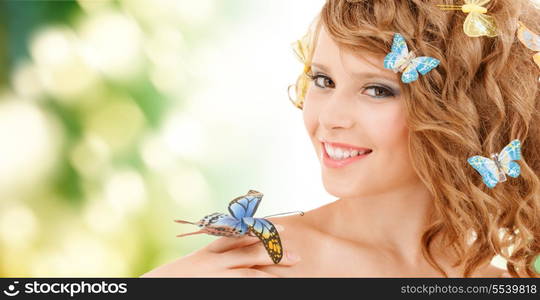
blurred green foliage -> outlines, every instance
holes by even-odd
[[[232,145],[228,157],[207,144],[198,145],[200,131],[211,139],[224,133],[210,131],[203,115],[188,114],[192,95],[209,88],[204,81],[201,53],[217,51],[224,32],[232,30],[252,8],[246,1],[167,1],[132,0],[116,1],[31,1],[1,0],[0,6],[0,125],[7,130],[0,132],[0,155],[5,154],[0,163],[0,276],[138,276],[163,263],[188,253],[213,239],[209,237],[180,241],[173,236],[191,229],[180,228],[171,221],[175,218],[197,219],[209,209],[223,210],[224,200],[245,192],[246,186],[257,179],[237,160],[242,156],[255,163],[258,156],[242,144]],[[199,152],[213,155],[212,162],[207,163]],[[249,171],[258,166],[251,163]]]

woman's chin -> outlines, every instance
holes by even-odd
[[[348,183],[344,183],[328,182],[323,179],[323,184],[325,189],[329,194],[334,196],[338,198],[361,197],[369,194],[371,189],[366,189],[365,186],[352,185]]]

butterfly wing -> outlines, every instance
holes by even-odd
[[[409,83],[418,79],[418,72],[423,75],[424,75],[439,65],[440,61],[434,58],[425,56],[421,56],[413,59],[411,63],[404,71],[401,78],[404,83]]]
[[[467,159],[468,163],[481,174],[484,183],[490,188],[495,187],[498,182],[498,169],[494,161],[488,158],[480,156],[474,156]]]
[[[540,52],[536,53],[533,57],[534,61],[538,66],[539,68],[540,66]]]
[[[540,52],[536,54],[533,57],[533,59],[538,66],[540,67]]]
[[[540,35],[538,35],[533,32],[527,28],[524,24],[520,22],[517,34],[518,39],[528,48],[534,51],[540,51]],[[533,59],[538,66],[540,67],[540,52],[533,55]]]
[[[249,229],[247,225],[240,220],[234,218],[225,214],[224,213],[221,217],[206,227],[215,229],[218,233],[221,232],[225,233],[217,235],[238,236],[243,235],[248,233]]]
[[[534,51],[540,51],[540,35],[535,34],[535,33],[528,29],[525,25],[520,22],[517,34],[518,39],[528,48]]]
[[[402,82],[407,83],[413,82],[413,81],[417,80],[419,76],[417,70],[414,61],[406,67],[401,77]]]
[[[231,215],[238,220],[242,220],[242,218],[247,217],[252,217],[255,213],[262,198],[263,194],[257,191],[249,190],[247,194],[243,196],[238,197],[232,200],[229,205],[228,209]]]
[[[400,62],[400,58],[398,53],[392,52],[391,52],[387,54],[384,59],[384,68],[394,70],[396,69]]]
[[[406,44],[405,38],[400,34],[398,33],[394,33],[393,43],[391,48],[391,52],[393,52],[401,54],[403,56],[407,54],[408,52],[408,48]]]
[[[305,63],[308,57],[308,44],[307,35],[300,40],[298,40],[292,43],[292,47],[294,52],[299,60],[303,63]]]
[[[498,157],[500,163],[505,173],[514,178],[520,176],[520,165],[513,161],[521,159],[521,145],[520,141],[516,139],[512,141],[506,146],[503,149],[500,153]]]
[[[254,233],[262,242],[267,252],[275,264],[278,264],[282,258],[283,254],[283,249],[279,235],[277,230],[273,224],[269,221],[265,219],[260,218],[244,217],[243,220],[245,224],[249,227],[250,232]]]
[[[393,69],[391,70],[397,69],[398,66],[403,63],[409,52],[404,37],[398,33],[394,34],[393,42],[391,48],[391,52],[387,54],[384,60],[384,67],[388,69]]]
[[[242,236],[248,233],[249,229],[246,224],[243,223],[242,220],[238,220],[226,214],[220,213],[214,213],[206,216],[198,222],[196,223],[180,220],[176,220],[176,222],[181,223],[187,223],[197,225],[202,229],[198,230],[200,231],[177,235],[177,237],[182,237],[190,235],[203,233],[218,236],[237,237]]]
[[[469,36],[472,37],[486,36],[493,37],[497,35],[497,29],[496,24],[494,18],[485,14],[480,13],[476,12],[470,12],[467,16],[464,22],[463,27],[464,32]]]
[[[422,57],[418,57],[413,60],[413,63],[415,67],[420,74],[424,75],[439,65],[440,61],[437,59],[430,57],[424,56],[420,56]]]
[[[309,77],[304,73],[299,79],[297,83],[297,90],[300,91],[299,98],[296,100],[299,100],[300,103],[297,104],[301,104],[301,101],[304,99],[309,87]]]

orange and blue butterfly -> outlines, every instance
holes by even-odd
[[[197,225],[201,228],[199,231],[178,235],[176,237],[181,237],[190,235],[203,233],[217,236],[236,237],[240,237],[246,235],[253,235],[259,238],[262,242],[266,250],[274,263],[278,264],[282,258],[283,254],[283,250],[279,234],[276,228],[270,221],[263,218],[255,218],[253,217],[262,199],[263,194],[254,190],[249,190],[247,194],[236,198],[231,201],[228,208],[230,215],[221,213],[214,213],[206,216],[196,222],[192,222],[181,220],[175,220],[175,222]]]
[[[499,154],[495,153],[491,155],[491,159],[481,156],[474,156],[467,159],[468,163],[481,174],[484,184],[490,188],[494,188],[497,184],[497,183],[506,181],[506,177],[505,174],[515,178],[520,175],[520,166],[515,161],[521,159],[521,142],[517,139],[512,141],[506,146],[503,149]]]
[[[409,51],[404,38],[400,33],[394,33],[393,43],[391,47],[391,52],[387,54],[384,60],[384,68],[391,69],[396,73],[399,72],[403,72],[401,78],[402,82],[407,83],[413,82],[419,78],[418,73],[424,75],[439,65],[440,61],[432,57],[424,56],[416,57],[413,51]]]

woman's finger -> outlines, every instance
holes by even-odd
[[[207,250],[215,253],[220,253],[234,249],[244,247],[255,243],[259,241],[258,237],[252,236],[245,235],[247,236],[237,238],[223,237],[216,240],[207,245]],[[278,232],[284,231],[284,227],[281,225],[275,225]]]
[[[274,265],[274,263],[268,254],[261,242],[244,247],[235,249],[222,253],[225,259],[222,262],[224,267],[231,268],[249,268],[255,266]],[[300,261],[300,257],[286,250],[279,264],[288,266],[293,265]]]
[[[247,246],[258,242],[260,240],[256,237],[248,236],[238,238],[222,237],[214,241],[207,245],[207,250],[214,253],[222,253],[236,248],[241,247]]]

